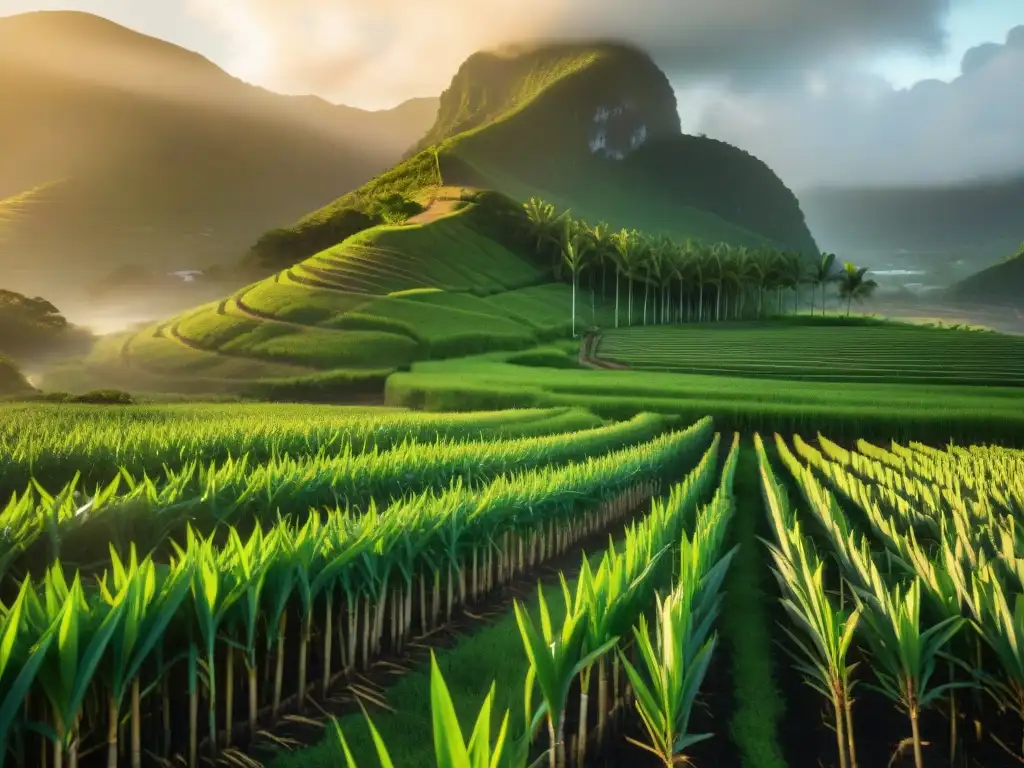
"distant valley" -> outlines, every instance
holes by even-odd
[[[39,12],[0,19],[0,104],[15,105],[0,122],[0,146],[5,147],[0,172],[0,201],[21,196],[0,218],[0,264],[4,288],[45,296],[75,315],[76,305],[127,300],[145,287],[128,281],[125,291],[103,290],[108,274],[129,268],[172,294],[181,280],[162,280],[170,272],[237,264],[262,232],[285,223],[355,187],[396,162],[435,120],[437,99],[414,99],[386,111],[372,112],[330,104],[318,98],[280,96],[236,80],[199,55],[84,13]],[[195,302],[186,296],[178,306]]]

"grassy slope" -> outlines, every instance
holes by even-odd
[[[951,299],[971,303],[1019,306],[1024,306],[1024,244],[1017,254],[971,276],[950,287],[948,293]]]
[[[140,389],[189,387],[189,391],[245,389],[254,382],[329,378],[338,388],[348,379],[381,389],[384,376],[417,360],[453,357],[498,349],[524,349],[569,333],[570,286],[548,282],[544,269],[487,235],[496,215],[480,203],[464,203],[460,208],[423,223],[374,227],[293,267],[242,290],[227,299],[204,306],[126,337],[104,338],[88,360],[92,370]],[[580,302],[580,323],[591,323],[590,307]],[[594,320],[607,321],[607,308],[601,307]]]
[[[14,363],[0,356],[0,396],[16,395],[28,393],[33,389]]]
[[[921,439],[943,442],[948,438],[1017,441],[1024,435],[1024,416],[1019,412],[1020,387],[888,383],[870,379],[840,383],[784,379],[634,371],[556,369],[513,364],[503,352],[452,361],[417,362],[409,372],[392,375],[387,382],[387,403],[436,410],[522,406],[583,405],[605,416],[619,418],[644,410],[680,414],[691,419],[710,413],[721,430],[804,431],[821,428],[841,437],[847,435]],[[837,348],[845,343],[843,328],[834,328],[834,337]],[[960,332],[946,331],[936,339],[958,340]],[[932,349],[939,360],[948,354],[940,343]]]
[[[516,202],[502,195],[473,196],[443,183],[496,188],[520,199],[539,193],[593,220],[715,241],[756,244],[764,238],[705,211],[683,205],[669,193],[646,194],[621,164],[592,156],[587,146],[595,105],[613,104],[625,94],[635,102],[653,139],[680,138],[674,95],[663,73],[643,53],[615,45],[558,45],[518,51],[511,55],[479,54],[468,60],[442,98],[437,123],[423,143],[424,149],[359,189],[273,235],[274,251],[316,249],[299,263],[220,302],[197,309],[129,341],[104,344],[92,360],[102,368],[173,377],[175,367],[192,377],[199,368],[228,388],[229,382],[331,375],[374,379],[419,360],[529,347],[568,331],[569,286],[551,284],[546,270],[517,248],[511,229]],[[394,195],[446,213],[351,233],[346,228],[353,209],[379,215],[377,205]],[[585,326],[595,320],[582,300],[579,323]],[[204,361],[190,362],[195,351]],[[214,362],[209,355],[233,361]]]

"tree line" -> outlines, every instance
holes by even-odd
[[[802,254],[770,247],[751,248],[724,243],[706,244],[690,239],[680,242],[664,234],[651,235],[634,229],[614,230],[604,222],[593,225],[535,197],[523,204],[530,243],[540,257],[549,261],[557,280],[568,278],[572,285],[572,328],[576,336],[577,300],[581,280],[587,281],[593,321],[597,293],[606,298],[614,291],[616,329],[620,326],[621,309],[625,311],[624,324],[631,327],[638,313],[641,325],[715,321],[764,316],[773,300],[775,313],[788,311],[788,294],[792,292],[792,312],[800,312],[802,287],[810,287],[810,311],[813,315],[819,292],[821,311],[825,312],[826,286],[836,284],[849,316],[853,300],[860,301],[871,296],[878,284],[867,276],[868,269],[848,262],[840,266],[834,253],[821,253],[815,261]]]

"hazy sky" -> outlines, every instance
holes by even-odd
[[[821,183],[931,183],[1024,169],[1024,0],[631,0],[240,0],[0,0],[0,15],[38,9],[75,9],[98,13],[132,28],[199,51],[238,77],[287,93],[316,93],[334,101],[372,108],[443,90],[460,62],[476,49],[524,38],[614,36],[627,38],[647,48],[676,84],[685,131],[705,131],[765,158],[794,188]]]

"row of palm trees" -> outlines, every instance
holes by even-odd
[[[563,279],[567,271],[572,284],[572,327],[576,336],[576,299],[581,278],[589,279],[591,317],[595,317],[595,296],[598,292],[607,299],[610,282],[614,280],[615,328],[620,326],[621,283],[625,282],[626,326],[634,324],[634,300],[642,287],[641,324],[714,321],[764,316],[767,300],[774,298],[775,312],[785,313],[784,292],[793,291],[792,312],[800,312],[801,288],[811,286],[810,309],[813,315],[818,290],[824,315],[826,285],[837,284],[839,296],[847,301],[847,316],[854,300],[860,301],[870,296],[878,285],[866,276],[867,268],[859,268],[851,263],[838,267],[835,254],[824,252],[814,264],[800,254],[769,248],[735,247],[725,243],[709,245],[687,240],[681,243],[663,234],[651,236],[636,230],[613,230],[605,222],[593,226],[571,216],[569,211],[558,212],[553,204],[532,197],[524,206],[529,236],[539,255],[550,260],[557,279]]]

